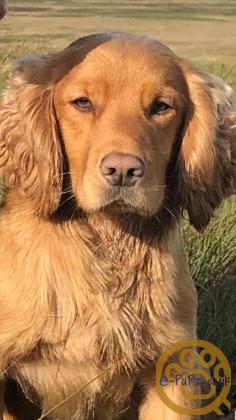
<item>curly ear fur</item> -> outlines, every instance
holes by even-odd
[[[0,166],[2,175],[6,185],[10,189],[18,189],[30,200],[33,206],[35,213],[45,216],[54,212],[58,206],[60,197],[62,179],[61,178],[61,163],[62,161],[60,144],[57,131],[57,127],[53,104],[53,86],[48,84],[34,84],[27,81],[21,62],[14,72],[11,84],[0,103]]]
[[[183,198],[183,207],[188,211],[190,222],[199,230],[203,229],[208,223],[212,215],[215,208],[221,203],[223,199],[236,191],[236,112],[233,112],[233,91],[227,84],[220,79],[212,75],[194,70],[187,63],[182,61],[180,64],[183,70],[188,86],[191,103],[191,107],[186,124],[185,131],[180,151],[178,166],[181,182],[180,183],[180,192]]]

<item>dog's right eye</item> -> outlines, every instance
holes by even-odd
[[[170,104],[160,100],[155,100],[151,105],[149,109],[149,114],[152,115],[159,115],[164,113],[171,109],[173,107]]]
[[[72,102],[80,111],[85,112],[90,112],[94,110],[94,108],[92,102],[86,97],[80,97],[72,101]]]

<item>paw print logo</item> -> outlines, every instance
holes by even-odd
[[[160,357],[157,363],[156,369],[157,389],[158,394],[161,399],[170,409],[179,414],[188,415],[203,415],[208,414],[214,411],[218,415],[224,415],[220,408],[221,404],[225,404],[230,409],[231,405],[227,398],[231,385],[231,369],[227,359],[220,349],[211,343],[204,340],[185,340],[174,344],[167,349]],[[216,388],[219,394],[216,397]]]

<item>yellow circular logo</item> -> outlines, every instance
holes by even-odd
[[[231,405],[227,398],[231,385],[231,370],[230,365],[226,357],[219,348],[205,340],[185,340],[172,345],[159,357],[156,368],[157,392],[162,401],[172,410],[179,414],[192,415],[203,415],[208,414],[214,411],[217,415],[224,415],[219,406],[223,403],[231,410]],[[178,390],[182,396],[181,401],[186,402],[186,406],[179,405],[170,399],[170,394],[166,392],[169,385],[178,386]],[[220,389],[219,395],[216,397],[216,389]],[[189,401],[193,402],[194,407],[190,407]],[[205,388],[204,392],[200,391],[202,388]],[[195,349],[199,347],[199,352]]]

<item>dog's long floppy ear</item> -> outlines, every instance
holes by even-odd
[[[49,81],[36,84],[30,80],[30,72],[44,72],[48,70],[43,59],[38,58],[29,58],[17,63],[8,89],[0,100],[0,172],[8,189],[17,189],[26,199],[30,200],[35,213],[46,217],[55,211],[59,204],[62,180],[61,175],[62,154],[57,130],[57,126],[53,103],[53,85]]]
[[[186,122],[179,157],[178,167],[180,180],[180,192],[183,198],[183,206],[188,212],[190,221],[198,230],[202,230],[208,223],[212,215],[215,208],[220,204],[223,199],[231,194],[236,192],[236,112],[232,111],[234,107],[233,103],[234,97],[232,89],[224,82],[220,79],[207,73],[200,72],[195,70],[186,62],[180,61],[179,63],[185,76],[188,87],[190,100],[189,111]]]

